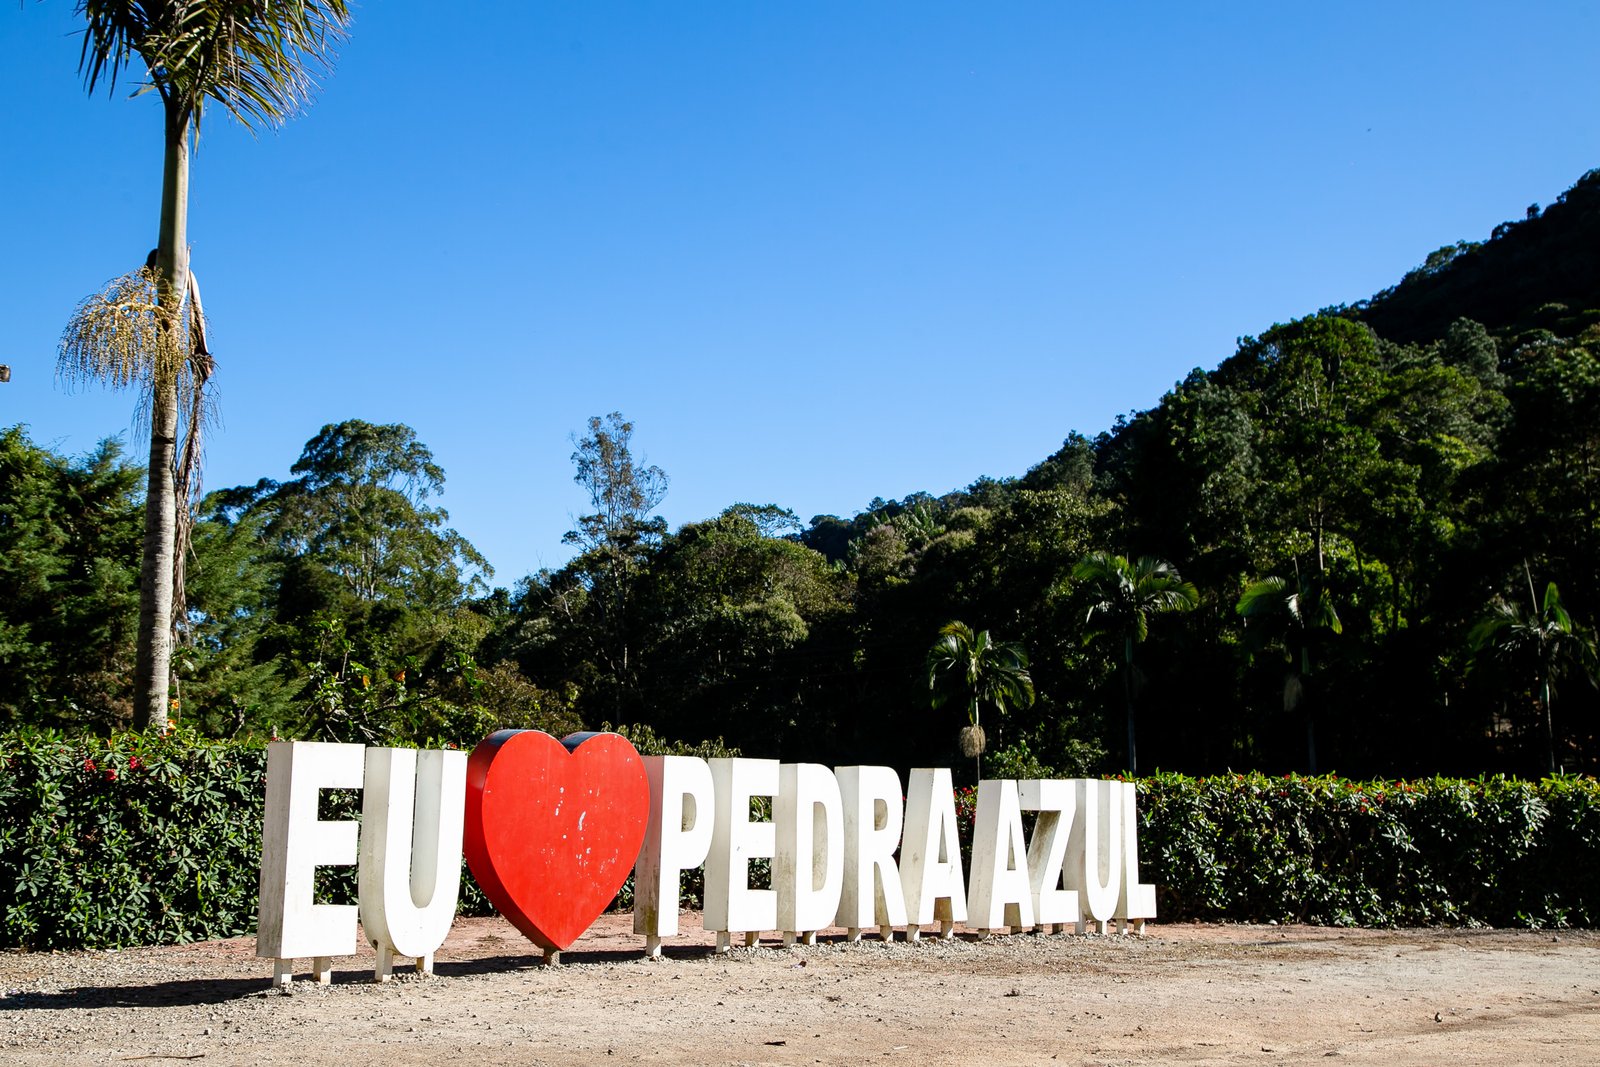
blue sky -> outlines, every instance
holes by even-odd
[[[306,115],[255,139],[213,110],[194,163],[189,236],[214,330],[222,421],[207,452],[210,487],[281,477],[322,424],[348,418],[411,424],[447,470],[451,522],[491,559],[500,585],[568,558],[560,537],[587,503],[571,480],[571,438],[589,416],[619,410],[636,423],[635,447],[673,479],[661,512],[675,528],[741,500],[849,516],[871,500],[1023,473],[1075,429],[1092,435],[1232,352],[1237,336],[1387,287],[1433,250],[1549,202],[1600,160],[1600,4],[1568,3],[1121,4],[1043,3],[374,3],[362,6],[335,71]],[[50,0],[0,11],[0,194],[8,254],[0,259],[1,425],[26,422],[35,441],[75,454],[119,433],[139,455],[132,396],[62,388],[53,378],[56,338],[78,300],[141,262],[154,241],[160,178],[159,104],[82,92],[72,3]]]

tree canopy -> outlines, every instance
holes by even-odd
[[[188,644],[179,653],[179,697],[184,719],[209,731],[473,742],[494,725],[629,723],[666,739],[711,740],[790,760],[928,767],[960,758],[958,731],[930,716],[929,649],[954,636],[958,648],[1015,644],[1033,699],[1010,694],[1000,715],[979,691],[992,766],[1070,773],[1116,770],[1331,769],[1350,775],[1600,771],[1600,692],[1587,682],[1600,599],[1600,285],[1588,265],[1600,180],[1592,173],[1544,213],[1440,254],[1372,301],[1270,325],[1094,438],[1073,432],[1029,470],[802,521],[780,503],[739,502],[673,531],[657,513],[668,478],[636,451],[648,432],[617,413],[592,418],[574,435],[573,468],[592,505],[573,525],[569,562],[494,589],[488,564],[447,522],[444,473],[410,428],[349,421],[322,429],[283,481],[211,493],[195,529]],[[0,666],[0,712],[13,719],[112,728],[129,716],[130,540],[137,542],[138,476],[112,446],[74,460],[36,448],[19,427],[0,438]],[[1478,303],[1486,284],[1537,261],[1546,264],[1501,303]],[[967,637],[940,632],[956,618]]]

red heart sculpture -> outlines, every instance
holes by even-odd
[[[633,868],[645,835],[649,813],[649,781],[639,753],[627,739],[614,733],[578,733],[559,741],[540,730],[500,730],[481,742],[469,757],[463,847],[471,872],[495,907],[533,942],[546,949],[563,950],[576,940],[611,902]]]

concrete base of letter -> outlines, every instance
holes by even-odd
[[[388,982],[392,976],[395,953],[389,946],[379,944],[376,948],[376,962],[373,976],[378,983]],[[413,957],[416,973],[423,975],[432,975],[434,959],[432,952],[418,957]]]
[[[294,972],[294,958],[274,958],[273,963],[274,967],[272,983],[274,987],[287,987],[292,983]],[[319,985],[331,985],[331,957],[313,957],[311,975]]]

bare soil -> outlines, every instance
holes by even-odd
[[[645,960],[627,915],[608,915],[553,966],[501,919],[460,920],[439,954],[434,978],[408,974],[382,986],[371,981],[372,954],[337,960],[331,987],[299,978],[287,992],[269,988],[270,963],[255,958],[252,938],[111,952],[0,953],[0,1065],[202,1060],[208,1063],[373,1065],[450,1062],[540,1064],[1261,1064],[1503,1065],[1600,1063],[1600,935],[1588,931],[1426,930],[1380,931],[1296,927],[1151,925],[1143,938],[1020,934],[981,939],[964,931],[955,941],[845,943],[837,930],[816,945],[785,948],[773,940],[717,958],[693,916],[660,960]]]

